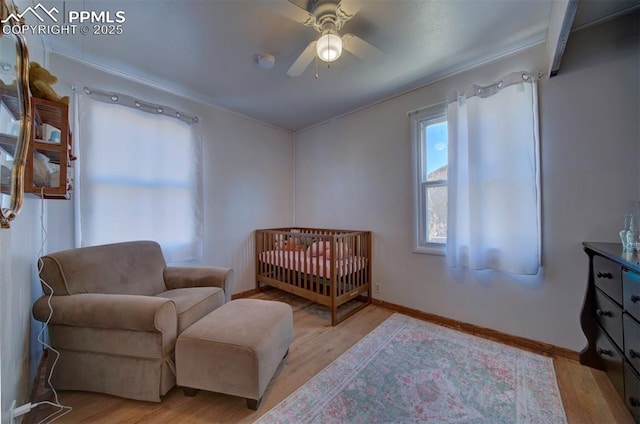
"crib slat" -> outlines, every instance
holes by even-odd
[[[265,271],[266,264],[268,260],[268,257],[264,257],[265,260],[260,260],[263,256],[263,252],[266,252],[265,245],[269,241],[270,234],[266,233],[261,233],[258,239],[257,246],[257,263],[259,268],[258,272],[260,275],[264,275],[266,270]],[[257,282],[257,286],[259,287],[260,282]]]
[[[297,273],[298,263],[298,250],[296,239],[294,239],[293,242],[293,249],[290,254],[291,254],[292,258],[292,268],[291,266],[292,272],[292,284],[297,287],[298,285]]]
[[[349,291],[350,271],[349,273],[350,251],[350,242],[351,236],[345,238],[343,244],[343,272],[344,274],[341,295]]]
[[[355,240],[358,235],[350,236],[350,246],[348,263],[349,271],[349,282],[347,288],[348,293],[355,289],[355,273],[356,271],[354,266],[355,256]]]
[[[337,272],[338,274],[338,280],[339,284],[337,290],[337,296],[341,296],[344,291],[344,288],[346,283],[347,275],[345,265],[346,265],[346,261],[344,257],[344,251],[347,247],[347,239],[342,238],[339,245],[339,251],[338,256],[339,254],[340,259],[338,263],[340,267]]]
[[[362,255],[360,249],[361,251],[362,245],[362,235],[358,235],[358,248],[357,261],[358,275],[358,279],[357,283],[359,288],[362,287],[362,271],[361,273],[362,267]]]
[[[358,234],[355,234],[352,238],[352,253],[350,257],[350,265],[352,272],[350,291],[356,290],[358,288],[357,277],[358,279],[357,270],[358,272],[357,263],[357,242]]]
[[[274,235],[270,233],[270,242],[271,244],[267,246],[267,252],[269,256],[270,261],[269,259],[268,269],[269,275],[271,278],[275,278],[275,271],[276,273],[274,262],[275,264],[275,242]]]
[[[361,234],[359,238],[358,247],[358,260],[359,282],[359,286],[362,286],[364,281],[363,276],[363,265],[364,267],[363,259],[365,255],[363,247],[364,245],[364,239],[366,236],[366,234]]]
[[[353,290],[353,281],[354,277],[353,272],[354,274],[353,265],[353,259],[354,245],[353,247],[354,236],[349,236],[349,240],[348,261],[347,265],[349,278],[348,278],[346,290],[347,293]]]
[[[299,287],[301,286],[301,271],[300,271],[302,267],[302,254],[305,253],[301,250],[297,250],[297,262],[294,269],[297,269],[296,275],[297,279],[296,282],[296,286]]]
[[[306,251],[310,250],[309,249],[309,245],[305,250],[304,260],[304,264],[302,270],[303,271],[302,278],[303,276],[302,287],[306,290],[310,289],[309,288],[309,280],[306,275],[309,275],[309,256]]]
[[[351,236],[345,239],[345,240],[343,252],[344,264],[344,273],[345,277],[343,280],[343,284],[342,291],[341,295],[349,291],[349,287],[350,277],[351,277],[349,268],[350,256],[349,258]],[[346,252],[344,252],[344,249],[346,249]]]
[[[282,275],[281,279],[286,283],[288,282],[288,276],[286,270],[286,265],[287,259],[285,255],[286,251],[283,249],[285,249],[284,244],[284,240],[283,243],[281,247],[281,249],[278,253],[278,257],[279,265],[278,267],[279,271]]]
[[[267,246],[272,235],[267,233],[262,233],[260,238],[259,249],[260,253],[258,254],[266,260],[259,261],[259,268],[260,266],[259,274],[264,275],[267,271],[268,256],[262,256],[265,254],[262,252],[268,252],[269,249],[266,249],[266,245]]]

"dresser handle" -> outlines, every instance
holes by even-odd
[[[599,317],[603,316],[608,317],[612,317],[613,315],[611,311],[604,311],[598,308],[597,310],[596,308],[596,315]]]
[[[633,397],[629,397],[628,400],[629,400],[629,404],[633,407],[637,407],[640,406],[640,401],[637,399]]]
[[[640,353],[632,349],[629,349],[629,355],[632,359],[635,358],[640,358]]]
[[[631,295],[630,298],[631,302],[635,303],[639,301],[640,301],[640,296],[636,295]]]
[[[608,272],[606,273],[598,272],[597,275],[598,278],[602,278],[611,279],[613,278],[612,274]]]
[[[611,350],[599,348],[598,347],[597,352],[599,355],[608,356],[613,356]]]

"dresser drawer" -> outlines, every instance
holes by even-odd
[[[593,269],[595,285],[606,293],[615,301],[622,306],[622,295],[621,266],[615,262],[601,256],[595,255],[593,258]]]
[[[622,353],[615,346],[601,328],[596,339],[596,351],[601,360],[601,364],[611,382],[620,396],[624,396],[624,375],[623,367],[624,361]]]
[[[633,417],[636,423],[640,422],[640,379],[635,371],[627,364],[625,364],[624,369],[625,402]]]
[[[623,314],[624,332],[624,354],[628,361],[632,364],[636,371],[640,370],[640,325],[626,313]]]
[[[624,298],[623,302],[625,310],[635,318],[640,321],[640,274],[625,270],[622,271],[623,293]]]
[[[599,289],[596,289],[594,318],[613,340],[621,350],[623,346],[623,331],[622,312],[621,308]]]

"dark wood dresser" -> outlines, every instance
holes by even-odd
[[[623,252],[621,243],[609,243],[583,242],[584,249],[589,257],[589,268],[588,285],[581,315],[581,325],[587,340],[587,345],[580,354],[580,362],[585,365],[605,370],[609,378],[631,412],[636,422],[640,422],[640,255],[636,253]]]

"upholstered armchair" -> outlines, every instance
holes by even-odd
[[[158,402],[175,384],[174,348],[177,336],[192,324],[230,299],[230,269],[213,267],[167,267],[159,245],[151,241],[135,241],[67,250],[43,256],[40,275],[45,293],[33,306],[33,315],[37,320],[46,321],[50,315],[49,294],[53,291],[50,302],[52,309],[49,325],[50,345],[61,354],[53,371],[51,384],[57,389],[92,391],[134,399]],[[49,354],[49,367],[55,358],[55,354]]]

